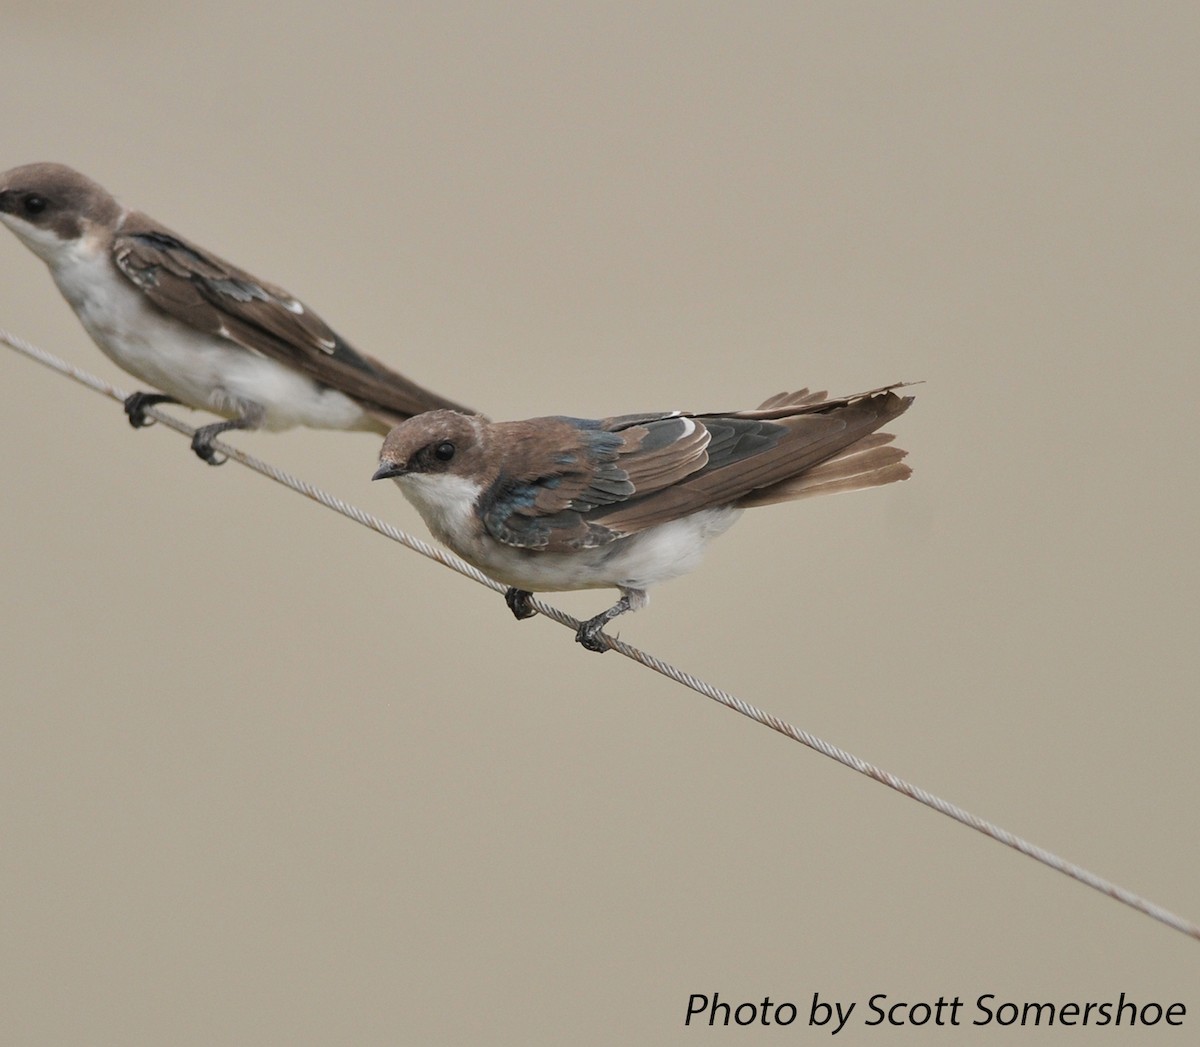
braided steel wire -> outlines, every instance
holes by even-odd
[[[1200,926],[1138,895],[850,753],[650,654],[617,638],[605,636],[612,650],[674,681],[924,805],[1193,938],[1200,939]],[[507,589],[455,555],[396,528],[377,517],[269,463],[229,445],[214,440],[213,447],[228,458],[356,522],[501,594]],[[105,381],[0,328],[0,339],[19,353],[99,393],[121,402],[127,395]],[[530,603],[540,614],[574,630],[580,626],[579,620],[535,597]],[[154,406],[144,412],[163,425],[190,438],[196,430]]]

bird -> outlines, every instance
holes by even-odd
[[[604,627],[620,615],[646,606],[649,588],[696,568],[706,544],[727,530],[746,508],[883,485],[908,478],[912,472],[890,434],[877,431],[907,410],[914,397],[895,392],[908,382],[836,399],[807,389],[773,396],[753,410],[719,413],[644,413],[595,420],[556,416],[501,422],[450,410],[435,410],[402,422],[385,436],[373,480],[393,479],[439,541],[507,588],[505,600],[517,620],[533,616],[532,592],[616,588],[621,595],[615,604],[579,625],[575,639],[588,650],[602,653],[611,646]]]
[[[43,162],[17,167],[0,174],[0,220],[48,267],[58,287],[90,336],[112,361],[156,391],[133,393],[123,402],[129,421],[136,429],[151,423],[144,410],[157,403],[176,403],[213,412],[226,420],[197,428],[191,446],[210,465],[224,461],[211,447],[214,437],[230,429],[284,429],[299,425],[317,428],[373,431],[382,436],[399,421],[431,409],[471,410],[420,386],[352,346],[301,301],[278,286],[267,283],[180,236],[145,214],[125,207],[96,182],[64,164]]]

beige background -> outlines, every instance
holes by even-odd
[[[926,380],[899,431],[917,474],[893,489],[754,512],[711,550],[703,570],[656,591],[650,609],[621,623],[622,636],[1188,916],[1200,918],[1197,854],[1197,426],[1198,17],[1192,4],[243,4],[6,3],[2,166],[50,158],[77,165],[134,205],[303,297],[356,344],[496,416],[744,406],[804,383],[847,393],[895,379]],[[1084,1042],[1097,1030],[886,1030],[859,1025],[872,993],[897,999],[1183,1000],[1189,1024],[1124,1041],[1197,1042],[1200,945],[616,657],[588,656],[546,620],[516,624],[497,597],[237,467],[205,469],[169,431],[132,432],[116,406],[6,351],[0,353],[3,453],[0,754],[1,1041],[14,1044],[548,1044],[822,1042],[827,1030],[682,1028],[689,993],[719,991],[723,1000],[858,1001],[857,1015],[835,1043]],[[368,483],[378,445],[373,436],[305,433],[240,435],[239,444],[423,535],[420,522],[393,488]],[[0,238],[0,324],[129,387],[80,330],[39,262],[5,231]],[[576,613],[600,608],[595,593],[561,601]]]

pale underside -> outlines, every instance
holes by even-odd
[[[520,548],[500,543],[478,525],[476,503],[481,490],[477,484],[453,475],[408,474],[395,480],[436,538],[486,574],[507,585],[533,592],[609,588],[638,591],[686,574],[697,566],[708,542],[728,529],[743,512],[735,507],[714,508],[660,524],[601,546],[565,552],[552,552]]]

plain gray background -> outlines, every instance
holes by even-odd
[[[656,591],[649,609],[620,623],[623,637],[1185,915],[1198,919],[1196,437],[1199,20],[1193,4],[605,4],[9,3],[5,15],[3,167],[50,158],[77,166],[131,204],[304,299],[356,345],[496,417],[744,407],[801,384],[847,393],[898,379],[926,381],[897,430],[916,475],[885,490],[752,512],[710,551],[702,570]],[[131,431],[117,406],[6,351],[0,353],[3,434],[0,812],[4,1042],[16,1044],[545,1044],[822,1042],[823,1029],[683,1029],[687,996],[859,1003],[838,1043],[1084,1042],[1097,1030],[864,1029],[867,997],[975,999],[1184,1001],[1189,1024],[1121,1038],[1195,1043],[1198,944],[617,657],[587,655],[551,622],[514,623],[499,598],[237,467],[206,468],[167,430]],[[234,442],[424,536],[420,521],[391,485],[370,485],[379,442],[367,434],[239,434]],[[131,389],[89,341],[35,258],[4,230],[0,240],[0,324]],[[575,594],[560,603],[590,615],[609,594]]]

